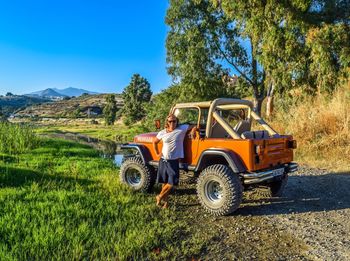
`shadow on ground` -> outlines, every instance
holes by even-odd
[[[244,198],[240,207],[233,215],[246,216],[250,215],[254,216],[283,214],[326,211],[346,209],[350,208],[350,173],[341,172],[339,173],[328,173],[317,175],[305,175],[299,174],[290,176],[282,198],[267,198],[259,195],[258,190],[253,192],[249,191],[244,193]],[[174,193],[175,200],[177,205],[184,208],[201,207],[196,196],[195,184],[180,186]]]
[[[248,195],[243,202],[242,206],[234,215],[270,215],[294,213],[314,212],[336,210],[345,209],[350,208],[350,173],[326,173],[328,174],[311,176],[297,175],[289,177],[288,184],[285,190],[284,196],[280,198],[264,198],[256,199],[255,197],[251,198]]]
[[[24,168],[20,168],[5,166],[0,166],[0,187],[19,187],[29,185],[34,182],[39,183],[45,183],[49,182],[52,183],[57,183],[61,184],[64,183],[73,185],[77,183],[83,186],[86,186],[94,182],[87,179],[82,178],[70,177],[59,175],[52,175]]]

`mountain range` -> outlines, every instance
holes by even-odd
[[[96,92],[92,92],[87,90],[75,88],[73,87],[69,87],[64,89],[50,88],[44,90],[33,92],[25,95],[28,96],[33,96],[56,98],[70,97],[74,96],[76,97],[80,96],[85,93],[90,94],[99,94]]]

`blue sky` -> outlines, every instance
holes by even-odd
[[[166,58],[165,41],[167,28],[164,21],[166,9],[168,4],[166,0],[136,0],[132,1],[106,0],[53,0],[49,1],[39,0],[24,1],[14,0],[8,1],[0,0],[0,95],[9,92],[16,94],[22,94],[49,88],[65,88],[70,86],[100,92],[120,92],[128,84],[133,73],[139,73],[148,79],[154,92],[158,92],[166,87],[171,83],[171,79],[166,72]]]

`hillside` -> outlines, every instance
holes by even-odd
[[[22,95],[13,95],[11,96],[0,96],[0,106],[2,110],[2,113],[8,115],[12,113],[21,108],[37,104],[45,103],[50,101],[49,99],[38,97],[30,97]]]
[[[102,111],[105,104],[105,99],[108,94],[99,94],[97,95],[85,95],[75,98],[70,99],[66,99],[54,102],[31,106],[19,111],[14,115],[17,117],[51,117],[55,118],[62,117],[71,118],[92,116],[97,117],[102,114]],[[116,97],[117,105],[119,108],[124,104],[119,94]]]

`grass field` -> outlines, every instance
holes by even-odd
[[[148,131],[147,129],[139,124],[137,124],[131,127],[125,126],[123,123],[119,122],[111,126],[107,126],[102,123],[97,125],[89,124],[89,121],[80,120],[70,120],[69,123],[58,122],[60,121],[49,123],[43,123],[37,122],[35,125],[36,133],[41,134],[59,133],[66,132],[77,133],[88,136],[105,140],[111,140],[115,141],[120,142],[132,141],[133,137],[138,134],[143,133]]]
[[[203,242],[197,238],[195,248],[188,248],[184,251],[185,246],[191,244],[191,238],[181,241],[176,240],[187,228],[185,223],[175,220],[173,210],[161,210],[155,206],[153,194],[147,195],[133,192],[118,182],[118,170],[112,161],[100,157],[99,152],[87,146],[63,140],[39,138],[35,147],[20,154],[0,154],[0,260],[48,260],[55,259],[76,260],[81,259],[118,260],[147,258],[154,259],[167,259],[171,257],[182,256],[190,258],[197,254]]]

